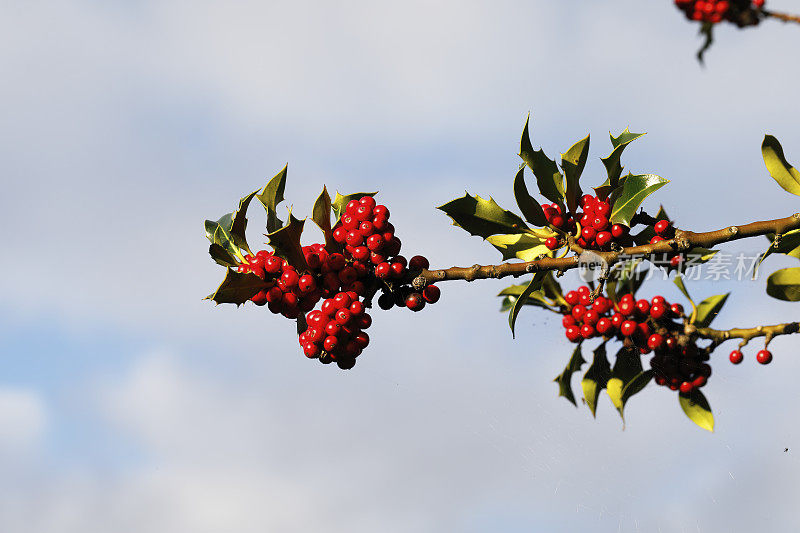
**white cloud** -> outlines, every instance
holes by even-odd
[[[5,462],[14,457],[25,456],[38,448],[47,426],[47,413],[42,399],[38,393],[32,390],[4,387],[0,389],[0,461]]]

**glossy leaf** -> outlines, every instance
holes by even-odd
[[[245,261],[239,247],[234,242],[231,232],[231,228],[233,224],[233,217],[234,213],[228,213],[216,221],[205,220],[205,231],[207,239],[213,244],[216,244],[226,251],[228,254],[240,261]]]
[[[305,221],[295,218],[290,211],[287,225],[278,230],[267,235],[269,241],[269,245],[274,249],[276,254],[284,258],[293,266],[298,270],[307,270],[307,266],[300,241]]]
[[[607,292],[612,301],[617,302],[622,295],[629,294],[635,295],[641,286],[647,278],[648,273],[648,269],[639,270],[637,266],[642,263],[640,259],[638,259],[622,263],[618,263],[622,268],[613,268],[608,281],[606,282]]]
[[[760,256],[753,270],[754,279],[759,266],[766,258],[774,253],[784,254],[792,257],[800,259],[800,229],[796,229],[782,234],[776,243],[776,235],[772,234],[766,235],[770,241],[770,244],[766,251]]]
[[[679,403],[685,414],[696,424],[700,427],[713,433],[714,425],[714,418],[709,404],[702,392],[698,389],[694,389],[688,394],[679,394]]]
[[[621,394],[621,401],[620,414],[624,420],[624,408],[628,400],[634,395],[642,391],[647,386],[654,376],[654,372],[651,368],[638,374],[629,381],[624,387]]]
[[[616,360],[613,367],[611,377],[608,381],[606,386],[608,395],[620,414],[624,418],[624,408],[623,393],[626,386],[643,371],[641,360],[641,356],[637,349],[630,349],[622,347],[616,356]]]
[[[235,267],[239,264],[234,257],[223,247],[220,244],[212,242],[209,248],[209,253],[214,261],[222,266],[231,267]]]
[[[767,294],[777,299],[787,301],[800,301],[800,267],[792,267],[779,270],[773,273],[768,277],[766,290]]]
[[[516,175],[513,188],[516,201],[521,213],[527,221],[535,226],[543,227],[548,224],[542,208],[538,201],[529,194],[524,178],[524,166],[522,166]]]
[[[631,133],[627,127],[616,139],[613,135],[609,134],[611,139],[613,150],[609,156],[601,159],[607,171],[610,190],[616,189],[622,173],[623,167],[621,163],[621,156],[625,148],[633,141],[645,135],[645,133]]]
[[[257,197],[267,212],[267,232],[271,233],[278,230],[283,226],[283,222],[277,217],[277,206],[284,201],[284,194],[288,164],[282,170],[271,179]]]
[[[582,194],[582,192],[579,181],[585,166],[588,157],[590,141],[590,137],[588,134],[585,138],[575,143],[566,153],[562,154],[561,166],[564,172],[566,183],[566,189],[565,193],[567,206],[571,212],[576,212],[578,208],[578,202]]]
[[[574,394],[571,385],[571,380],[572,374],[579,371],[581,367],[586,361],[583,359],[581,351],[581,345],[578,343],[567,365],[562,373],[553,380],[559,385],[559,396],[563,396],[574,405],[577,406]]]
[[[782,148],[778,140],[773,135],[766,135],[762,143],[762,155],[769,174],[773,177],[784,190],[796,195],[800,195],[800,172],[789,163],[786,159]]]
[[[504,298],[501,304],[501,313],[510,310],[512,306],[519,298],[526,289],[527,283],[520,285],[512,285],[502,290],[498,295]],[[550,310],[555,309],[553,301],[546,299],[543,288],[529,293],[522,305],[531,305]]]
[[[247,220],[246,216],[247,210],[252,199],[258,193],[258,189],[240,200],[239,205],[233,216],[233,220],[230,232],[233,241],[235,245],[251,254],[253,254],[249,247],[246,240],[246,234]]]
[[[354,193],[346,195],[342,195],[337,191],[335,198],[331,205],[336,215],[336,220],[338,221],[344,213],[348,203],[353,200],[359,200],[365,196],[375,196],[377,192],[366,193],[364,192]]]
[[[331,216],[332,206],[331,199],[326,187],[324,185],[323,190],[316,200],[312,210],[312,219],[317,226],[321,229],[325,237],[326,246],[332,250],[340,248],[333,238],[331,224]]]
[[[268,289],[271,285],[252,273],[237,273],[235,270],[227,269],[226,276],[223,281],[215,292],[204,299],[212,299],[216,304],[229,303],[233,303],[238,306],[244,303],[250,298],[262,290]]]
[[[675,284],[682,293],[689,301],[693,303],[692,299],[688,292],[683,280],[683,276],[676,276],[674,280]]]
[[[543,280],[542,289],[546,297],[555,302],[566,307],[569,305],[566,301],[563,295],[563,290],[558,282],[555,278],[552,271],[548,271]]]
[[[526,234],[515,234],[511,235],[495,235],[485,238],[488,242],[503,254],[503,260],[517,258],[526,261],[531,261],[542,255],[548,254],[551,250],[544,245],[544,240],[532,235]]]
[[[602,390],[606,388],[607,383],[611,376],[611,369],[607,357],[605,343],[601,343],[594,351],[594,357],[591,365],[583,377],[581,384],[585,401],[593,416],[596,416],[597,401]]]
[[[644,175],[632,175],[627,177],[623,186],[620,194],[613,203],[610,219],[612,223],[624,224],[630,226],[633,217],[645,198],[668,183],[670,181],[656,175],[650,174]]]
[[[515,323],[518,315],[522,307],[525,303],[529,294],[540,289],[544,278],[545,272],[537,272],[532,278],[527,286],[517,300],[513,304],[510,310],[509,317],[509,323],[512,333],[512,337],[515,337]]]
[[[541,194],[553,202],[563,205],[565,192],[564,189],[563,178],[555,162],[544,154],[543,150],[534,150],[531,143],[529,133],[529,127],[530,115],[526,121],[521,139],[519,155],[533,172],[537,182]]]
[[[720,295],[712,296],[703,300],[697,307],[694,323],[697,327],[708,327],[723,307],[730,293]]]
[[[465,195],[439,207],[443,211],[453,220],[453,225],[461,227],[472,235],[480,236],[485,239],[491,235],[502,234],[518,234],[526,232],[529,228],[521,218],[513,213],[500,207],[491,197],[487,200],[477,196],[473,197],[468,192]]]

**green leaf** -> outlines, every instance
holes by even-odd
[[[220,244],[212,242],[209,249],[209,253],[214,260],[216,262],[222,266],[231,267],[235,267],[239,264],[234,257],[224,248]]]
[[[473,197],[468,192],[465,195],[439,207],[443,211],[453,220],[453,225],[461,227],[471,234],[486,238],[492,235],[501,234],[514,234],[525,233],[529,228],[521,218],[509,211],[502,209],[491,197],[487,200],[477,196]]]
[[[730,293],[720,295],[712,296],[703,300],[697,307],[694,323],[697,327],[708,327],[723,307]]]
[[[536,177],[538,186],[542,195],[559,205],[563,205],[564,196],[565,194],[563,181],[563,177],[558,168],[554,160],[547,157],[541,149],[534,152],[529,135],[529,124],[530,116],[528,116],[521,139],[519,155],[523,160],[531,169]]]
[[[337,191],[334,201],[331,204],[336,215],[336,220],[338,221],[344,213],[348,203],[353,200],[359,200],[366,196],[374,197],[379,192],[359,192],[346,195],[342,195]]]
[[[519,298],[528,285],[511,285],[501,291],[498,295],[503,297],[501,304],[501,312],[508,311]],[[531,292],[526,299],[521,305],[531,305],[550,310],[554,310],[553,302],[545,297],[543,289],[539,289]]]
[[[645,135],[645,133],[631,133],[627,127],[617,138],[609,133],[613,149],[612,153],[607,157],[601,159],[607,171],[610,190],[615,189],[622,174],[621,155],[625,148],[633,141]]]
[[[229,303],[233,303],[238,306],[244,303],[249,299],[260,291],[272,287],[272,282],[268,283],[252,273],[237,273],[235,270],[227,269],[226,276],[223,281],[215,292],[204,299],[212,299],[216,304]]]
[[[326,187],[324,186],[322,192],[315,201],[312,211],[312,219],[317,226],[321,229],[325,237],[326,247],[332,250],[340,248],[339,245],[333,238],[331,226],[331,216],[332,206],[331,199]]]
[[[541,255],[550,253],[551,250],[544,245],[544,240],[532,235],[526,234],[515,234],[511,235],[493,235],[485,239],[503,254],[503,260],[518,258],[524,261],[531,261]]]
[[[551,300],[556,302],[564,306],[570,305],[566,301],[563,295],[563,291],[560,285],[554,276],[552,271],[547,271],[543,281],[542,288],[545,296]]]
[[[524,166],[522,166],[516,175],[513,187],[515,198],[520,211],[526,220],[535,226],[543,227],[548,225],[548,223],[541,206],[538,201],[533,198],[529,193],[524,178]]]
[[[689,301],[693,303],[692,299],[688,292],[683,280],[683,276],[676,276],[674,280],[675,284],[682,293],[687,299]]]
[[[774,253],[784,254],[792,257],[800,259],[800,229],[796,229],[781,235],[776,243],[776,234],[768,234],[767,237],[770,241],[770,245],[764,253],[762,254],[754,267],[753,277],[755,277],[757,270],[761,263],[770,255]]]
[[[512,337],[515,337],[515,323],[518,315],[522,307],[525,303],[529,294],[540,289],[544,278],[545,272],[537,272],[532,278],[520,296],[513,304],[510,310],[509,317],[509,323],[512,333]]]
[[[240,200],[238,208],[233,214],[233,220],[230,231],[230,234],[235,245],[252,255],[252,252],[247,244],[245,232],[246,232],[247,222],[246,213],[252,198],[258,193],[258,189]]]
[[[567,365],[562,373],[553,380],[559,385],[559,396],[563,396],[574,405],[577,407],[577,405],[571,385],[571,380],[572,374],[579,371],[582,365],[586,362],[582,357],[580,344],[578,344],[575,349]]]
[[[641,360],[641,356],[637,348],[631,349],[623,347],[617,354],[615,363],[612,371],[611,376],[606,385],[607,392],[612,402],[624,420],[624,404],[623,395],[626,386],[643,371]]]
[[[582,195],[582,191],[579,182],[581,176],[585,166],[588,156],[590,140],[590,136],[588,134],[585,138],[575,143],[566,153],[562,154],[561,166],[564,171],[566,182],[566,200],[568,208],[572,212],[576,212],[578,207],[578,201]]]
[[[594,351],[594,357],[591,365],[583,377],[581,384],[585,401],[591,412],[596,418],[596,407],[600,392],[607,387],[606,385],[611,376],[611,370],[606,353],[606,346],[603,342]]]
[[[268,234],[269,244],[274,249],[276,254],[284,258],[299,271],[304,271],[308,269],[302,249],[300,241],[305,221],[295,218],[290,211],[287,225],[276,231]]]
[[[620,414],[624,420],[624,408],[628,400],[634,395],[642,391],[652,379],[654,374],[654,370],[650,369],[638,374],[629,381],[622,390],[621,397],[621,403]]]
[[[713,433],[714,425],[714,418],[709,403],[703,394],[699,389],[695,388],[688,394],[679,393],[679,403],[685,414],[696,424],[700,427]]]
[[[239,247],[235,244],[231,234],[231,230],[233,223],[233,217],[234,213],[228,213],[216,221],[205,220],[205,230],[206,236],[212,244],[216,244],[230,255],[236,259],[243,262],[244,258]]]
[[[656,175],[650,174],[644,175],[631,175],[627,177],[618,198],[614,201],[610,218],[610,222],[615,223],[623,224],[630,226],[633,217],[645,198],[668,183],[670,181]]]
[[[277,206],[284,201],[284,194],[288,164],[282,170],[269,181],[262,191],[257,197],[267,212],[267,232],[270,233],[276,231],[283,226],[283,222],[277,217]]]
[[[606,284],[607,292],[612,300],[616,303],[621,295],[628,294],[635,296],[641,286],[647,278],[648,273],[648,269],[637,270],[638,265],[642,262],[641,258],[623,263],[618,263],[622,268],[613,268],[609,279]]]
[[[769,173],[782,188],[788,192],[796,195],[800,195],[800,172],[789,163],[787,162],[782,148],[778,140],[773,135],[765,135],[762,145],[762,155],[766,166]]]
[[[800,267],[792,267],[779,270],[773,273],[768,277],[766,290],[767,294],[777,299],[787,301],[800,301]]]

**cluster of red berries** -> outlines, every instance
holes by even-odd
[[[291,265],[283,259],[266,250],[261,250],[254,255],[245,255],[245,262],[237,266],[238,273],[252,273],[271,284],[269,288],[260,291],[249,299],[257,305],[262,306],[266,304],[272,313],[281,314],[290,319],[295,319],[302,313],[310,311],[322,297],[323,291],[319,289],[316,276],[309,274],[301,274]]]
[[[240,273],[253,273],[267,282],[267,287],[250,298],[256,305],[267,305],[271,312],[293,319],[308,313],[307,321],[308,327],[298,338],[306,356],[328,363],[336,361],[340,368],[349,369],[355,364],[355,359],[368,344],[370,338],[362,331],[371,325],[371,318],[364,311],[365,297],[381,290],[378,305],[385,310],[397,305],[418,312],[428,303],[435,303],[441,297],[438,286],[430,285],[416,292],[406,280],[413,274],[429,267],[428,259],[418,255],[408,260],[400,255],[401,241],[395,235],[395,228],[389,221],[389,211],[386,206],[377,204],[370,195],[347,204],[339,222],[332,229],[333,240],[342,248],[337,251],[327,249],[323,243],[302,247],[307,269],[301,273],[285,260],[267,251],[245,256],[245,262],[237,266]],[[323,297],[322,310],[309,313]]]
[[[765,0],[675,0],[676,6],[684,12],[687,18],[697,21],[714,23],[718,23],[723,20],[738,21],[740,17],[739,16],[743,11],[760,10],[764,7]]]
[[[565,309],[562,321],[567,337],[572,343],[595,337],[615,338],[631,349],[636,349],[642,354],[656,352],[650,362],[655,374],[655,383],[686,393],[697,387],[703,387],[711,373],[711,368],[706,362],[709,356],[692,343],[680,346],[677,339],[684,326],[679,320],[684,316],[683,306],[677,303],[671,304],[662,296],[655,296],[652,300],[642,299],[636,300],[632,294],[624,294],[616,304],[604,296],[597,296],[592,302],[591,291],[586,285],[568,293],[564,297],[569,307]]]
[[[577,244],[584,248],[603,250],[610,249],[612,243],[617,242],[622,246],[628,246],[632,244],[628,236],[629,228],[625,225],[609,223],[609,218],[611,211],[611,206],[608,202],[597,197],[586,194],[579,201],[579,206],[582,210],[573,214],[564,212],[558,204],[544,204],[543,210],[548,223],[556,228],[575,235]],[[554,250],[564,245],[557,237],[546,239],[545,244],[549,249]],[[577,234],[578,228],[578,222],[580,226],[580,234]]]
[[[772,360],[773,357],[771,351],[764,349],[757,352],[756,357],[757,362],[763,365],[769,364]],[[744,357],[740,350],[736,349],[731,352],[729,356],[730,362],[734,364],[739,364],[743,361]]]
[[[313,311],[307,315],[307,328],[299,337],[299,341],[307,358],[317,358],[325,364],[335,361],[341,369],[351,369],[355,364],[356,359],[369,344],[369,336],[363,330],[368,329],[372,323],[370,315],[365,312],[365,306],[354,291],[337,293],[333,298],[324,299],[320,310]]]

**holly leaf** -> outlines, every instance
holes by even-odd
[[[233,214],[233,219],[230,231],[230,234],[234,244],[252,255],[252,252],[247,243],[245,234],[248,221],[246,217],[247,210],[251,201],[258,192],[258,189],[240,200],[238,208]]]
[[[617,138],[609,133],[613,149],[612,153],[605,158],[600,158],[607,170],[608,180],[608,185],[611,190],[615,189],[618,185],[619,180],[622,174],[623,167],[621,164],[621,157],[622,153],[629,144],[635,140],[645,135],[645,133],[631,133],[627,127]]]
[[[346,195],[342,195],[337,191],[334,201],[331,204],[335,213],[337,222],[339,221],[345,210],[348,203],[353,200],[359,200],[366,196],[375,196],[378,192],[367,193],[363,192],[354,193]]]
[[[288,223],[280,229],[267,235],[269,241],[269,245],[274,249],[276,254],[284,258],[299,271],[304,271],[308,269],[302,249],[300,241],[305,221],[295,218],[290,211]]]
[[[244,303],[260,291],[271,287],[273,283],[268,283],[252,273],[239,273],[231,269],[227,269],[225,278],[215,292],[205,298],[213,301],[217,304],[228,303],[234,303],[238,306]]]
[[[519,298],[525,290],[528,285],[512,285],[502,290],[498,295],[503,297],[500,311],[503,312],[509,311],[513,305]],[[539,289],[530,293],[521,305],[532,305],[553,311],[552,303],[545,298],[543,289]]]
[[[765,135],[761,148],[763,159],[769,173],[784,190],[795,195],[800,195],[800,172],[789,163],[786,159],[781,145],[777,139],[771,135]]]
[[[486,238],[488,242],[503,254],[503,260],[518,258],[524,261],[531,261],[542,255],[550,254],[551,250],[544,245],[544,239],[528,234],[513,234],[511,235],[493,235]]]
[[[636,295],[636,293],[647,278],[648,273],[648,269],[638,270],[637,268],[642,260],[639,259],[617,264],[622,268],[612,268],[610,279],[606,282],[607,292],[612,301],[617,302],[620,296],[626,294]]]
[[[535,151],[532,146],[529,134],[529,124],[530,116],[528,116],[521,139],[519,155],[533,172],[536,179],[541,195],[562,206],[565,194],[563,181],[563,177],[558,168],[555,161],[546,156],[542,149]]]
[[[332,206],[331,199],[326,187],[324,186],[322,192],[315,201],[312,211],[312,219],[317,226],[321,229],[325,237],[326,247],[332,250],[339,248],[339,244],[333,239],[331,224],[331,216]]]
[[[525,219],[535,226],[543,227],[548,225],[548,223],[541,206],[538,201],[529,194],[524,178],[524,165],[519,170],[515,177],[513,189],[516,201],[519,208]]]
[[[509,323],[512,333],[512,338],[515,337],[515,323],[518,315],[523,305],[525,304],[529,294],[540,289],[544,278],[545,272],[537,272],[532,278],[526,287],[515,302],[512,305],[509,315]]]
[[[697,327],[708,327],[723,307],[730,293],[720,295],[712,296],[703,300],[697,307],[694,323]]]
[[[473,197],[468,192],[465,195],[437,208],[446,213],[453,221],[453,225],[461,227],[472,235],[480,236],[485,239],[491,235],[502,234],[518,234],[526,232],[529,228],[521,218],[513,213],[500,207],[491,197],[487,200],[477,196]]]
[[[603,342],[594,351],[594,355],[592,363],[583,377],[581,384],[585,401],[593,416],[596,417],[596,407],[600,392],[606,388],[607,383],[611,376],[611,370],[606,353],[606,346]]]
[[[630,227],[632,218],[645,198],[668,183],[670,181],[659,176],[651,174],[644,175],[629,175],[625,181],[619,196],[614,200],[610,217],[611,223],[617,223],[626,225]]]
[[[236,260],[227,250],[217,243],[212,242],[209,249],[209,253],[214,261],[218,263],[219,265],[227,267],[235,267],[239,264]]]
[[[206,220],[204,225],[207,239],[213,244],[217,245],[224,250],[236,260],[245,261],[239,247],[234,242],[231,230],[233,223],[233,217],[234,213],[228,213],[216,221]],[[216,257],[221,257],[218,253]]]
[[[783,234],[777,240],[775,234],[768,234],[767,237],[770,241],[770,245],[765,252],[761,255],[754,268],[753,276],[754,278],[761,263],[770,255],[774,253],[784,254],[792,257],[800,259],[800,229],[796,229]]]
[[[679,393],[679,403],[685,414],[696,424],[700,427],[713,433],[714,425],[714,418],[709,403],[703,394],[699,389],[695,388],[688,394]]]
[[[284,201],[284,194],[288,164],[284,168],[269,181],[262,191],[257,197],[267,212],[267,232],[270,233],[276,231],[283,226],[283,222],[277,217],[277,206]]]
[[[563,290],[551,271],[548,270],[543,280],[542,289],[546,297],[564,306],[570,305],[566,301],[563,295]]]
[[[590,136],[588,134],[585,138],[577,142],[565,153],[561,154],[561,166],[564,171],[566,182],[566,200],[569,210],[574,213],[578,208],[578,201],[582,195],[582,191],[579,182],[581,176],[585,166],[588,156],[590,140]]]
[[[640,353],[637,349],[632,349],[623,347],[617,354],[614,366],[612,370],[611,376],[606,385],[607,392],[612,402],[617,410],[624,421],[624,405],[627,398],[624,398],[624,391],[627,385],[643,372]]]
[[[581,352],[581,345],[578,343],[567,365],[562,373],[553,380],[559,385],[559,396],[563,396],[574,405],[577,407],[577,405],[571,385],[571,380],[572,374],[579,371],[582,365],[587,362],[583,358]]]
[[[641,372],[631,379],[624,387],[621,394],[621,406],[619,409],[621,417],[624,419],[624,408],[630,398],[634,395],[642,391],[649,383],[653,379],[654,371],[651,369]]]
[[[791,268],[787,268],[776,271],[768,277],[766,290],[767,294],[777,299],[787,301],[800,301],[800,267],[795,267]]]

